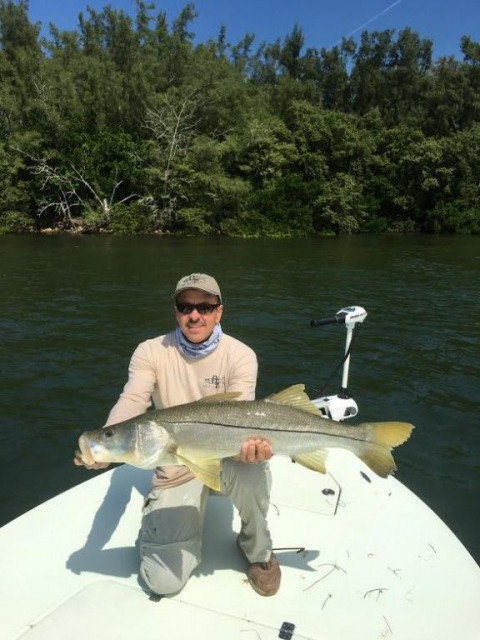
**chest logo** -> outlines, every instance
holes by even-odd
[[[224,377],[220,378],[220,377],[216,375],[212,375],[212,377],[210,378],[206,378],[205,381],[208,385],[213,386],[217,389],[224,383]]]

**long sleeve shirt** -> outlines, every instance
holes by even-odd
[[[206,396],[229,391],[241,391],[240,400],[254,400],[258,367],[255,352],[249,347],[233,337],[223,334],[218,347],[207,356],[194,358],[185,356],[177,349],[173,332],[141,343],[134,352],[129,365],[128,380],[117,402],[110,412],[105,426],[123,421],[143,413],[153,405],[157,409],[165,408],[198,400]],[[157,467],[152,484],[166,488],[184,483],[194,477],[190,470],[183,466]]]

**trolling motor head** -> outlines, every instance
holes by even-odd
[[[347,328],[351,327],[352,328],[358,323],[362,323],[367,316],[367,313],[363,307],[357,306],[350,306],[340,309],[334,316],[318,320],[311,320],[311,326],[313,327],[322,326],[330,324],[345,324]]]
[[[343,369],[341,390],[338,394],[329,396],[322,396],[312,401],[322,412],[327,417],[336,420],[344,420],[358,415],[358,405],[350,396],[348,390],[348,382],[350,355],[352,344],[353,333],[357,326],[365,320],[367,313],[363,307],[357,306],[348,306],[339,310],[334,316],[318,320],[312,320],[310,324],[313,327],[323,326],[331,324],[344,324],[347,332],[346,339],[345,353],[340,365],[343,365]],[[337,369],[333,372],[336,373]]]

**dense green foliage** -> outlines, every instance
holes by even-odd
[[[462,62],[452,56],[432,60],[432,44],[407,28],[401,31],[364,32],[359,43],[348,39],[329,50],[305,49],[301,27],[295,25],[286,38],[254,47],[254,36],[247,33],[240,43],[229,44],[226,29],[221,27],[217,40],[194,45],[195,6],[188,3],[170,25],[152,3],[136,0],[135,18],[106,6],[100,13],[90,8],[79,16],[77,30],[61,31],[51,24],[48,38],[41,36],[40,25],[29,22],[27,0],[0,0],[0,232],[47,229],[76,230],[82,232],[220,234],[247,236],[274,236],[379,231],[480,232],[480,45],[466,36],[461,40]]]

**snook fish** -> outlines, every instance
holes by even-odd
[[[79,439],[80,456],[86,465],[96,462],[122,462],[145,469],[163,465],[186,465],[206,485],[218,490],[220,486],[220,471],[221,459],[238,455],[243,441],[252,438],[268,439],[275,454],[284,455],[312,470],[325,473],[325,464],[329,448],[342,448],[351,451],[367,464],[378,475],[386,477],[397,468],[390,451],[408,439],[413,428],[410,424],[399,422],[364,423],[356,426],[348,425],[324,418],[305,393],[304,386],[299,384],[259,401],[237,401],[238,392],[230,392],[209,396],[198,401],[169,408],[149,411],[137,417],[114,425],[83,433]]]

